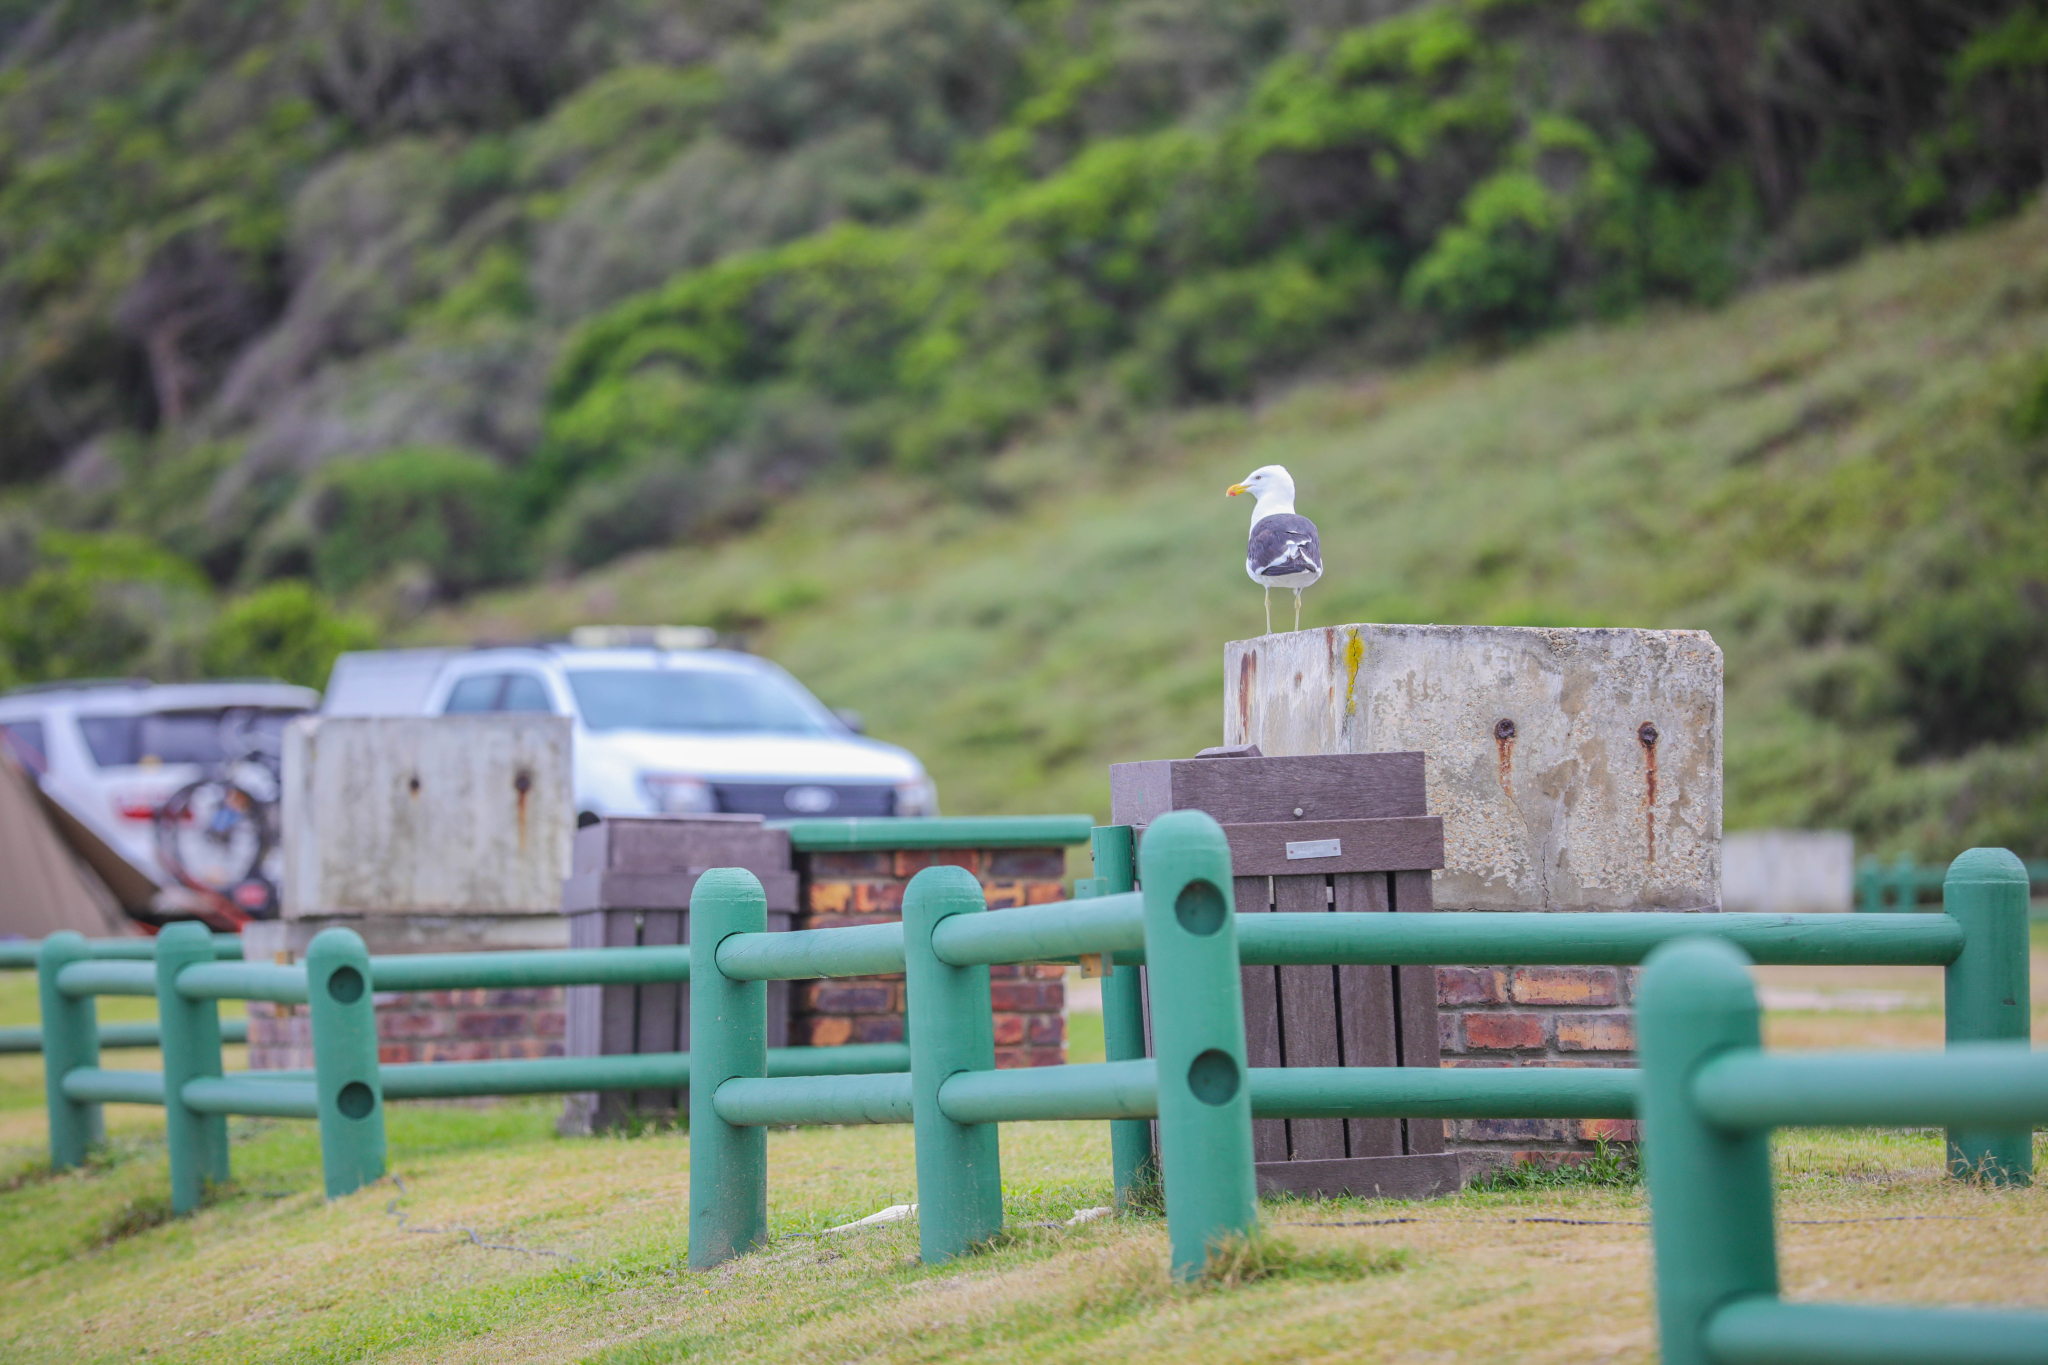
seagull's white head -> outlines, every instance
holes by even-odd
[[[1295,496],[1295,485],[1287,470],[1281,465],[1268,465],[1255,470],[1242,481],[1227,488],[1226,496],[1234,496],[1249,492],[1260,502],[1284,502],[1291,506]]]

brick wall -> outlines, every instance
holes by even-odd
[[[389,993],[375,996],[380,1062],[387,1063],[466,1061],[562,1056],[564,1052],[565,994],[562,987]],[[307,1006],[249,1002],[249,1067],[253,1070],[312,1068],[313,1062]]]
[[[825,852],[796,855],[802,887],[795,928],[829,928],[900,920],[904,887],[917,872],[935,865],[963,866],[983,884],[991,909],[1064,900],[1065,854],[1058,848],[895,852]],[[793,1045],[834,1046],[850,1043],[902,1041],[905,1027],[904,978],[893,975],[798,983],[793,989],[790,1041]],[[1062,1064],[1065,1059],[1063,967],[1056,966],[998,965],[991,968],[997,1066],[1003,1068]]]
[[[1634,1065],[1633,995],[1640,968],[1499,966],[1438,968],[1439,1028],[1443,1067],[1556,1066],[1609,1067]],[[1451,1149],[1501,1161],[1521,1159],[1552,1163],[1589,1152],[1596,1140],[1634,1141],[1636,1123],[1618,1119],[1491,1119],[1447,1121],[1446,1138]]]

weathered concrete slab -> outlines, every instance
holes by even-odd
[[[1231,642],[1226,648],[1225,743],[1256,743],[1266,755],[1424,751],[1429,812],[1444,819],[1446,866],[1436,876],[1436,905],[1445,909],[1681,909],[1719,905],[1722,801],[1722,654],[1705,632],[1358,624]]]
[[[1732,912],[1791,913],[1851,912],[1854,907],[1854,840],[1849,832],[1769,829],[1744,831],[1727,835],[1723,845],[1723,909]]]
[[[572,795],[570,721],[552,715],[498,714],[425,718],[305,718],[287,727],[284,754],[282,914],[288,919],[333,915],[561,915],[562,884],[569,872],[575,813]]]

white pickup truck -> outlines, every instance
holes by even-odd
[[[753,656],[715,648],[583,647],[571,644],[469,649],[415,649],[347,653],[336,660],[320,710],[323,716],[410,716],[499,712],[547,712],[573,721],[575,799],[581,824],[611,815],[730,812],[781,818],[812,816],[928,816],[937,814],[937,791],[918,759],[905,749],[860,736],[856,722],[827,708],[778,665]]]

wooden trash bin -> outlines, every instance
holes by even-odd
[[[1433,910],[1431,870],[1444,866],[1443,821],[1426,813],[1423,753],[1407,752],[1265,758],[1251,745],[1194,758],[1112,765],[1112,820],[1138,830],[1169,809],[1201,809],[1222,823],[1232,850],[1236,907],[1239,912],[1421,913]],[[1438,1066],[1437,975],[1433,967],[1318,966],[1243,967],[1248,1062],[1252,1067]],[[1460,1185],[1458,1158],[1446,1152],[1441,1120],[1256,1120],[1253,1125],[1257,1179],[1261,1193],[1417,1197],[1456,1191]]]
[[[689,897],[699,875],[715,867],[743,867],[760,877],[765,892],[770,932],[788,930],[798,901],[788,832],[767,827],[759,815],[607,818],[577,831],[563,897],[572,948],[687,944]],[[580,1056],[689,1051],[689,986],[677,982],[634,986],[581,986],[568,989],[566,1054]],[[631,1111],[659,1120],[674,1118],[686,1104],[687,1090],[665,1089],[570,1095],[560,1126],[567,1133],[619,1126]],[[769,982],[767,1046],[786,1046],[788,1027],[788,982]]]

